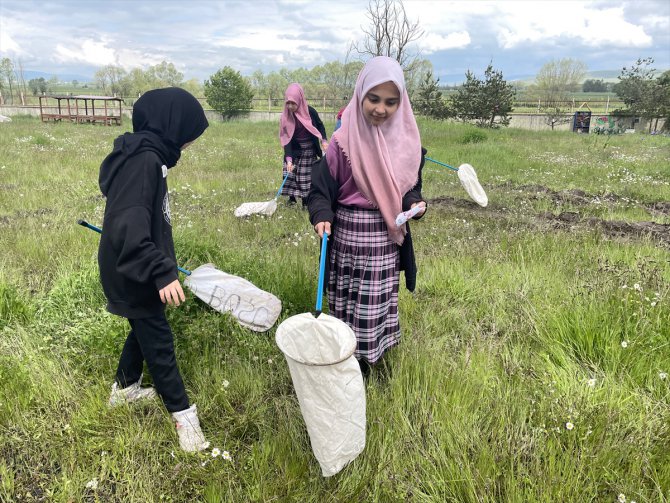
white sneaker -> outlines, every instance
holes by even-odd
[[[140,376],[140,379],[136,382],[125,388],[120,388],[117,382],[114,382],[108,404],[111,408],[112,407],[141,400],[147,400],[155,398],[158,395],[153,387],[139,387],[143,376]]]
[[[190,408],[177,412],[171,414],[176,424],[176,428],[179,438],[180,447],[187,452],[194,452],[201,451],[208,448],[210,443],[206,441],[200,426],[199,420],[197,414],[196,405],[194,403]]]

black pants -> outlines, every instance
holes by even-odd
[[[169,412],[176,412],[189,408],[189,402],[180,372],[175,357],[173,334],[164,314],[157,317],[128,320],[131,326],[131,330],[124,345],[119,362],[116,375],[116,380],[119,386],[123,388],[138,381],[142,373],[143,362],[146,361],[156,389]]]

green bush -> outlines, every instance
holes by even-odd
[[[478,130],[473,129],[473,130],[468,131],[460,138],[459,142],[462,144],[480,143],[486,140],[487,136],[485,132]]]

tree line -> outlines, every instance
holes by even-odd
[[[344,106],[349,100],[358,74],[366,58],[383,55],[396,59],[405,71],[406,86],[415,111],[419,114],[441,120],[454,119],[490,128],[508,125],[519,85],[507,82],[500,70],[494,69],[491,61],[480,79],[470,70],[466,71],[464,83],[445,96],[445,89],[434,76],[432,64],[418,55],[413,44],[424,35],[418,21],[408,19],[402,0],[370,0],[367,8],[368,26],[362,28],[362,39],[351,43],[344,62],[334,61],[308,69],[301,68],[290,70],[286,68],[268,73],[258,70],[248,77],[228,66],[218,70],[201,84],[196,79],[186,80],[173,64],[165,61],[145,69],[136,68],[129,71],[120,66],[108,65],[95,72],[95,83],[104,93],[125,97],[139,96],[150,89],[171,86],[182,87],[197,96],[204,96],[210,106],[224,117],[231,117],[252,109],[252,100],[267,99],[269,106],[283,107],[284,92],[289,83],[300,82],[310,100],[340,101],[339,106]],[[568,108],[571,93],[581,89],[585,92],[615,92],[626,106],[613,113],[635,115],[650,120],[670,117],[670,70],[657,77],[651,57],[637,60],[632,67],[623,69],[617,83],[612,85],[596,79],[583,80],[587,69],[583,62],[570,59],[551,60],[542,67],[531,84],[524,89],[524,98],[537,100],[545,121],[552,129],[558,124],[569,121]],[[16,87],[28,94],[22,66],[6,58],[0,61],[0,92],[5,93],[8,87],[10,100]],[[54,82],[34,78],[28,84],[34,95],[46,93]],[[670,128],[670,120],[666,120],[664,128]]]

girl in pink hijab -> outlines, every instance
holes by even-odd
[[[281,144],[284,149],[283,172],[283,177],[290,173],[281,193],[289,196],[289,204],[296,204],[296,196],[301,198],[305,208],[311,180],[311,168],[313,163],[322,157],[321,146],[325,150],[327,146],[327,140],[325,128],[316,110],[307,104],[302,87],[296,83],[291,83],[285,91],[285,106],[280,119],[280,126],[279,135]]]
[[[406,90],[403,72],[398,63],[391,58],[380,56],[369,60],[358,76],[354,94],[342,115],[342,125],[333,135],[325,157],[313,169],[309,205],[310,221],[321,238],[326,231],[330,236],[328,294],[330,314],[346,322],[356,334],[358,344],[355,354],[365,375],[369,372],[370,366],[378,362],[386,350],[399,343],[400,331],[398,311],[399,272],[404,269],[407,289],[414,291],[416,277],[416,267],[409,225],[395,225],[396,215],[418,205],[422,208],[414,218],[418,219],[425,213],[426,204],[421,194],[421,171],[426,150],[421,147],[419,132]]]

